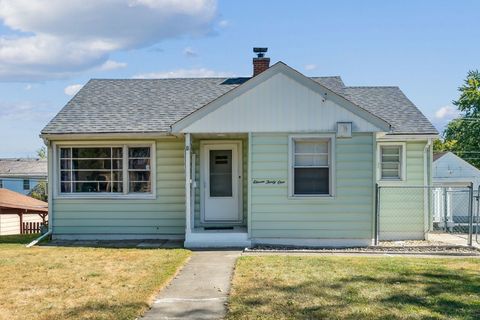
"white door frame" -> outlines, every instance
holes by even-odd
[[[234,225],[237,224],[241,224],[243,221],[243,173],[242,140],[201,140],[200,143],[200,214],[201,222],[205,224],[211,224],[226,223]],[[234,144],[237,145],[237,157],[238,175],[237,179],[238,187],[238,220],[231,220],[205,221],[205,198],[206,194],[205,190],[206,164],[207,159],[206,146],[213,145],[230,145]]]

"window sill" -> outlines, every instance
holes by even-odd
[[[335,195],[290,195],[289,194],[288,199],[293,200],[333,200],[336,198]]]
[[[385,186],[392,185],[394,186],[404,184],[406,183],[406,179],[386,179],[381,179],[377,181],[377,184],[380,186]]]
[[[149,200],[156,199],[156,194],[148,193],[150,194],[121,194],[117,195],[111,194],[59,194],[54,197],[54,199],[71,200],[80,200],[78,199],[85,200]]]
[[[377,181],[382,182],[403,182],[406,180],[402,178],[397,178],[399,179],[380,179]]]

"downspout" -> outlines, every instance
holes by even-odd
[[[430,227],[430,203],[430,172],[429,168],[431,169],[429,165],[431,159],[429,158],[430,153],[430,149],[432,144],[432,140],[433,139],[429,138],[424,148],[424,206],[424,234],[425,240],[427,240],[428,234]]]
[[[52,230],[49,230],[49,231],[42,235],[38,238],[34,240],[25,246],[28,248],[29,248],[36,245],[38,243],[47,237],[52,234]]]
[[[52,193],[53,188],[52,182],[53,184],[53,152],[52,146],[52,142],[43,137],[44,142],[47,147],[47,185],[48,207],[48,231],[44,234],[39,237],[25,246],[28,248],[32,247],[44,239],[53,234],[53,201],[52,203],[53,198]]]

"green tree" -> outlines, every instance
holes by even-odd
[[[451,151],[455,151],[456,143],[456,141],[455,140],[443,141],[441,139],[437,139],[433,141],[433,149],[434,153],[440,152]]]
[[[473,71],[469,71],[463,85],[459,88],[460,98],[452,103],[463,113],[460,117],[451,121],[448,125],[444,133],[445,140],[443,144],[448,144],[456,154],[479,168],[480,168],[480,72],[477,70]]]
[[[47,157],[47,151],[45,146],[42,146],[41,148],[36,151],[37,152],[37,156],[41,159],[46,159]]]
[[[33,198],[43,201],[48,202],[47,188],[47,184],[45,181],[41,181],[30,191],[28,195]]]

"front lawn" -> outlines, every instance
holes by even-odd
[[[263,256],[243,256],[237,262],[229,304],[228,319],[425,319],[480,319],[480,259],[439,259],[368,257]]]
[[[0,319],[134,319],[146,310],[156,294],[176,273],[189,257],[189,251],[181,249],[172,250],[160,249],[123,249],[40,247],[26,248],[21,244],[29,241],[22,237],[0,237]]]

